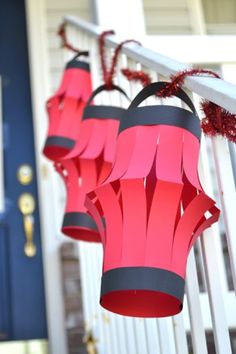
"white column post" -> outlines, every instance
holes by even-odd
[[[62,282],[59,253],[59,248],[61,244],[61,239],[55,226],[55,219],[53,211],[53,187],[52,170],[51,166],[42,155],[42,146],[45,139],[47,122],[45,107],[46,100],[49,96],[50,88],[50,78],[47,41],[46,20],[46,0],[36,1],[26,0],[27,29],[29,50],[30,71],[33,115],[34,134],[36,154],[37,176],[39,197],[40,219],[43,257],[44,276],[47,318],[49,345],[49,350],[50,354],[68,354],[65,326],[64,303],[62,289]]]
[[[120,35],[125,38],[134,37],[134,39],[140,40],[140,36],[143,36],[145,33],[145,25],[143,5],[143,1],[141,0],[92,0],[92,3],[94,22],[99,25],[105,30],[110,29],[114,29],[117,35]]]
[[[193,34],[198,34],[202,35],[206,34],[206,27],[202,2],[201,0],[187,0],[187,4],[189,9],[189,14],[191,22]]]

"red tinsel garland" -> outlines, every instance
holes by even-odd
[[[201,110],[204,112],[205,116],[202,120],[201,125],[202,130],[206,135],[213,136],[220,135],[235,143],[236,143],[236,115],[232,114],[213,102],[204,99],[201,103]],[[188,69],[171,76],[171,83],[167,85],[166,89],[161,93],[161,97],[166,97],[170,96],[174,93],[177,92],[178,88],[183,86],[185,78],[188,76],[205,75],[220,79],[220,76],[216,73],[210,70],[202,69]]]
[[[150,84],[151,82],[151,80],[150,76],[146,73],[140,70],[138,71],[131,70],[127,68],[123,69],[121,69],[122,74],[126,77],[128,81],[139,81],[144,87]]]
[[[181,88],[183,86],[185,78],[188,76],[197,76],[205,74],[208,76],[211,76],[215,78],[220,78],[220,76],[216,73],[210,70],[195,68],[197,69],[187,69],[177,73],[177,74],[171,76],[170,79],[171,79],[170,83],[166,84],[166,87],[158,93],[159,98],[160,97],[169,97],[176,93],[180,87]]]
[[[72,51],[78,54],[88,55],[89,54],[88,51],[82,51],[78,48],[76,48],[70,44],[67,40],[65,26],[67,25],[64,23],[59,27],[58,32],[58,34],[61,38],[61,45],[63,48],[67,48],[67,49]]]
[[[201,127],[203,131],[206,135],[213,136],[220,135],[226,138],[231,142],[236,143],[236,115],[230,113],[221,107],[217,105],[212,102],[206,101],[201,102],[201,108],[205,115],[201,123]]]
[[[116,33],[112,30],[108,30],[110,31],[104,31],[99,37],[99,51],[101,62],[102,71],[103,75],[103,79],[106,86],[107,90],[111,89],[113,84],[113,79],[115,72],[119,55],[122,48],[124,44],[131,43],[135,43],[140,45],[140,42],[137,41],[132,39],[122,41],[116,48],[112,58],[111,63],[110,69],[108,69],[105,57],[105,37]]]

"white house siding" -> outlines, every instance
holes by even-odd
[[[46,0],[46,9],[47,25],[49,52],[51,78],[51,91],[53,92],[57,87],[60,81],[61,75],[62,70],[64,66],[63,56],[63,52],[60,47],[60,39],[57,34],[58,26],[62,23],[64,15],[73,15],[77,16],[86,20],[91,20],[90,1],[88,0]],[[79,48],[79,42],[78,45]]]
[[[202,0],[203,6],[205,13],[206,22],[209,24],[235,24],[236,20],[236,4],[235,0]]]
[[[147,34],[191,34],[194,32],[191,19],[190,7],[189,5],[190,1],[186,0],[143,0],[143,5],[145,14],[145,18]]]
[[[202,0],[203,7],[205,15],[206,25],[208,35],[209,34],[236,34],[236,0]]]

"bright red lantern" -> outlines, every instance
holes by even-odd
[[[67,200],[66,207],[62,229],[63,233],[78,240],[94,242],[100,242],[100,237],[95,223],[88,213],[84,205],[86,194],[97,187],[109,174],[114,160],[116,148],[116,141],[121,117],[124,112],[123,108],[113,106],[97,105],[89,105],[97,94],[105,89],[105,86],[100,86],[92,95],[84,111],[79,138],[75,147],[71,153],[57,164],[57,169],[63,177],[67,191]],[[125,94],[119,87],[114,86],[113,89],[121,92]]]
[[[201,134],[199,119],[191,101],[182,89],[177,95],[187,104],[192,111],[177,107],[164,105],[137,107],[143,100],[164,87],[165,83],[158,83],[149,85],[139,93],[123,116],[118,137],[116,159],[110,175],[103,184],[88,195],[86,205],[96,221],[101,235],[104,251],[103,271],[100,302],[103,307],[118,314],[140,317],[161,317],[174,315],[181,311],[184,292],[187,257],[197,237],[220,216],[213,200],[206,195],[200,184],[197,169]],[[100,221],[104,215],[106,227]]]
[[[79,136],[80,125],[83,112],[86,103],[92,92],[91,83],[90,68],[88,62],[79,61],[73,58],[66,66],[60,87],[54,95],[47,101],[47,108],[49,119],[48,133],[43,152],[45,156],[54,161],[64,158],[73,148]]]

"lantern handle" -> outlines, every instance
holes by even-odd
[[[95,90],[94,90],[92,94],[88,100],[86,104],[86,106],[89,106],[96,95],[97,95],[103,91],[108,91],[106,85],[101,85]],[[120,87],[116,85],[112,85],[110,89],[109,90],[109,91],[113,90],[111,91],[115,90],[119,92],[125,96],[130,103],[130,99],[124,90]]]
[[[164,88],[168,82],[165,82],[162,81],[158,82],[152,83],[142,89],[134,99],[128,108],[128,110],[132,108],[136,107],[147,98],[155,94]],[[191,109],[193,113],[197,115],[197,113],[195,108],[191,100],[187,94],[180,87],[177,92],[172,95],[175,96],[179,98]]]
[[[80,51],[72,58],[72,62],[73,61],[80,57],[81,56],[83,56],[88,57],[89,55],[89,51]]]

